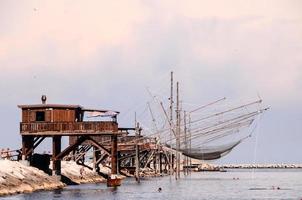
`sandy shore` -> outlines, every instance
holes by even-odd
[[[27,193],[39,190],[50,190],[62,188],[67,185],[60,181],[59,181],[54,177],[50,176],[42,171],[36,168],[24,165],[16,161],[0,160],[0,196],[15,194],[20,193]],[[106,180],[91,170],[84,168],[82,175],[79,173],[82,167],[71,161],[62,161],[62,175],[66,177],[76,184],[87,183],[94,183],[103,182]]]

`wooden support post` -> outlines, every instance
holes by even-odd
[[[163,153],[159,152],[159,172],[162,173],[163,172],[162,167],[163,163],[162,162],[162,154]]]
[[[171,160],[172,158],[171,163],[172,167],[172,171],[174,174],[175,164],[175,155],[172,151],[171,156]]]
[[[189,152],[191,153],[192,146],[192,142],[191,139],[192,141],[191,136],[192,138],[191,129],[191,116],[189,113],[189,150],[190,148]],[[191,166],[192,168],[192,160],[193,159],[189,158],[189,162],[190,168],[189,172],[191,173],[192,169]]]
[[[188,147],[187,142],[187,123],[186,119],[187,115],[186,116],[186,111],[184,111],[184,136],[185,148],[187,152]],[[185,156],[184,157],[183,169],[184,175],[188,175],[188,158],[189,157]],[[186,165],[186,169],[185,167]]]
[[[139,183],[140,181],[139,170],[140,172],[140,164],[139,157],[140,155],[138,141],[139,136],[140,132],[139,134],[140,130],[139,123],[136,123],[136,131],[135,129],[136,138],[135,153],[136,151],[135,158],[135,177],[137,182]],[[135,120],[136,122],[136,119]]]
[[[157,157],[156,159],[157,155],[157,152],[155,152],[153,159],[153,166],[156,174],[157,172],[157,159],[156,161]]]
[[[117,152],[117,135],[115,134],[114,133],[111,137],[112,144],[111,153],[111,173],[112,175],[116,175],[118,171],[117,166],[118,168],[117,163],[118,160],[117,155],[118,157]]]
[[[24,136],[23,134],[22,139],[22,160],[26,160],[30,161],[33,151],[34,140],[33,136]]]
[[[53,141],[53,145],[52,156],[53,168],[52,175],[55,176],[60,176],[61,174],[61,159],[56,157],[61,153],[61,136],[54,136],[52,137]]]
[[[98,149],[98,148],[94,146],[93,149],[93,171],[96,172],[97,172],[99,168],[98,165],[99,163],[96,162],[100,159],[101,156],[100,155],[100,149]]]

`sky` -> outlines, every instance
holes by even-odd
[[[225,96],[235,101],[246,101],[260,97],[272,108],[262,116],[256,133],[217,163],[302,163],[302,114],[302,13],[302,0],[233,0],[229,1],[197,0],[132,0],[114,1],[92,0],[88,1],[80,0],[29,1],[0,0],[0,122],[0,147],[20,148],[21,144],[19,129],[21,113],[16,105],[40,103],[41,94],[47,95],[49,103],[81,104],[90,107],[114,109],[121,111],[120,122],[121,126],[129,126],[133,124],[134,112],[138,105],[144,104],[148,96],[146,88],[169,92],[169,74],[172,69],[176,78],[180,83],[182,101],[202,105]]]

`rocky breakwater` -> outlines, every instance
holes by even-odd
[[[0,160],[0,196],[13,194],[20,193],[26,193],[35,191],[40,190],[50,190],[62,188],[66,185],[55,178],[46,174],[42,171],[36,168],[24,165],[16,161],[4,160]]]

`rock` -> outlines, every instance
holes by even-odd
[[[61,182],[56,180],[52,177],[46,174],[42,171],[36,168],[24,165],[16,161],[0,160],[0,196],[13,194],[20,193],[25,193],[32,192],[38,190],[46,189],[63,188],[65,185]]]

